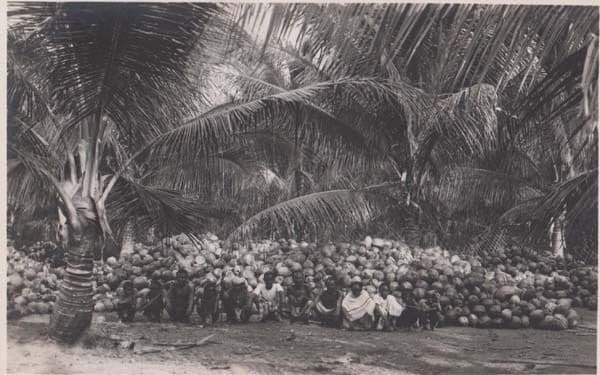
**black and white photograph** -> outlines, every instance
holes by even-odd
[[[466,374],[597,374],[599,5],[418,2],[251,2],[7,1],[3,6],[5,128],[0,133],[4,155],[0,271],[0,323],[6,374],[164,375],[313,374],[375,375]]]

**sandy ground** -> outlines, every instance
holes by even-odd
[[[197,325],[156,324],[138,322],[126,325],[117,322],[114,315],[97,316],[87,337],[75,346],[63,347],[48,341],[46,336],[47,316],[36,316],[8,323],[8,374],[277,374],[430,374],[505,374],[509,373],[580,374],[596,373],[596,313],[582,310],[583,320],[580,329],[557,332],[534,330],[486,330],[454,327],[442,328],[435,331],[402,332],[350,332],[325,328],[319,326],[282,323],[251,323],[244,325],[219,325],[205,329]],[[179,345],[196,342],[214,334],[200,346],[188,348]]]

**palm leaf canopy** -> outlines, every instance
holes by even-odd
[[[149,217],[176,217],[171,213],[156,214],[159,200],[171,207],[183,207],[173,193],[217,200],[250,221],[234,233],[244,236],[260,223],[298,226],[322,216],[331,223],[345,216],[364,223],[368,210],[361,194],[355,194],[356,187],[397,178],[408,171],[408,181],[418,187],[415,199],[432,200],[452,212],[471,212],[481,206],[501,211],[521,202],[541,199],[554,180],[555,164],[566,157],[575,161],[572,174],[590,167],[590,155],[597,149],[596,112],[589,104],[597,95],[597,11],[582,7],[392,4],[252,4],[233,6],[209,4],[174,4],[22,3],[11,5],[9,15],[17,25],[9,39],[9,95],[15,124],[27,129],[27,147],[17,148],[21,155],[55,153],[74,147],[79,137],[101,138],[108,158],[100,168],[109,183],[103,197],[114,187],[121,194],[140,197],[137,203],[125,207],[118,196],[112,200],[114,209]],[[254,40],[251,30],[267,30],[262,40]],[[44,139],[50,150],[34,146],[33,138]],[[220,101],[205,93],[217,89],[226,100]],[[36,163],[22,163],[15,170],[35,169]],[[475,202],[465,201],[466,192],[477,193]],[[298,197],[300,185],[309,187],[306,196]],[[560,144],[546,154],[547,144]],[[236,24],[228,17],[233,8]],[[184,219],[181,228],[192,225]],[[228,27],[227,39],[221,31]]]
[[[202,66],[190,58],[202,54],[203,49],[220,37],[225,23],[218,18],[223,14],[216,4],[36,3],[11,3],[9,13],[11,24],[9,43],[9,122],[19,127],[12,154],[16,158],[10,178],[15,187],[12,200],[20,200],[40,187],[40,182],[51,180],[60,193],[65,180],[74,180],[97,170],[101,189],[108,176],[103,173],[113,174],[135,148],[169,129],[187,113],[191,113],[202,101],[195,79]],[[192,218],[201,224],[205,211],[190,212],[194,202],[180,193],[149,186],[131,185],[128,196],[130,202],[137,202],[137,211],[156,222],[168,217],[177,230],[190,229]],[[44,205],[55,196],[46,189],[46,195],[30,194],[39,204]],[[133,206],[115,207],[115,202],[126,203],[113,198],[108,201],[112,209],[132,214]],[[88,144],[92,147],[86,166],[80,150]],[[134,171],[126,171],[129,181],[136,177]],[[93,156],[98,167],[87,168]],[[69,200],[66,194],[61,194],[62,202]],[[209,23],[212,28],[210,33],[205,32]],[[173,222],[173,218],[180,218],[180,223]],[[36,206],[29,199],[28,206]],[[126,180],[120,178],[121,187]]]
[[[186,71],[191,51],[202,41],[201,36],[205,26],[217,10],[217,6],[209,3],[199,4],[151,4],[55,3],[11,3],[9,18],[17,20],[18,28],[29,34],[31,63],[35,69],[42,72],[36,81],[36,85],[47,90],[48,99],[55,112],[70,118],[82,119],[87,117],[108,118],[130,143],[141,142],[157,135],[169,119],[178,118],[178,114],[173,112],[187,109],[186,103],[193,103],[196,96]],[[70,124],[78,126],[79,120]]]
[[[291,39],[317,61],[316,65],[329,74],[364,75],[383,74],[390,77],[404,77],[421,88],[429,87],[434,92],[451,92],[483,82],[505,87],[521,70],[527,73],[520,77],[522,83],[539,74],[540,70],[581,48],[588,33],[597,32],[598,12],[587,7],[557,6],[531,6],[452,4],[265,4],[261,6],[249,5],[239,11],[239,18],[249,24],[264,14],[269,16],[267,37]],[[508,63],[514,69],[504,69]],[[259,24],[256,28],[265,27]]]

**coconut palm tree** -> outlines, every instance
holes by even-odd
[[[407,85],[391,85],[371,79],[357,79],[322,82],[228,106],[207,109],[202,104],[202,69],[216,54],[210,47],[233,43],[229,27],[226,9],[212,4],[147,4],[13,3],[10,10],[11,34],[9,41],[9,125],[16,130],[15,140],[9,146],[12,158],[10,165],[11,200],[28,208],[38,206],[56,208],[59,224],[58,233],[67,248],[67,267],[50,325],[50,336],[61,341],[75,341],[90,323],[92,312],[92,262],[103,239],[113,238],[113,228],[124,228],[133,216],[142,227],[156,226],[163,234],[174,232],[196,233],[214,210],[200,186],[213,177],[209,171],[228,162],[240,163],[245,155],[234,147],[248,146],[249,142],[236,140],[267,122],[269,131],[296,132],[299,141],[311,143],[314,148],[331,150],[358,149],[363,139],[355,130],[309,100],[319,95],[349,95],[374,101],[384,98],[409,98],[399,104],[409,110],[419,92]],[[353,197],[357,194],[347,191],[327,196],[337,209],[331,217],[341,217],[353,209],[360,216],[364,207]],[[327,212],[320,208],[312,216]]]
[[[498,149],[484,160],[472,161],[447,172],[443,182],[444,187],[440,202],[454,202],[456,208],[461,207],[469,210],[468,214],[472,217],[485,211],[478,202],[487,201],[496,213],[488,217],[487,226],[500,220],[501,224],[531,222],[537,224],[532,227],[531,239],[546,246],[550,227],[550,248],[556,256],[564,256],[566,234],[581,228],[581,218],[595,218],[596,200],[589,195],[596,183],[597,109],[587,102],[597,89],[597,84],[590,81],[590,77],[597,74],[597,61],[593,57],[597,48],[596,37],[592,35],[581,41],[579,50],[559,56],[539,73],[544,77],[523,92],[508,89],[512,94],[499,105],[499,116]],[[570,236],[571,249],[577,254],[582,239],[591,235],[589,227],[585,235],[579,229],[576,237]],[[570,46],[566,45],[560,51],[568,51]],[[496,232],[492,231],[491,236],[496,236]]]
[[[61,238],[68,243],[68,265],[50,325],[50,336],[59,340],[70,341],[78,338],[90,323],[92,310],[92,261],[100,239],[113,236],[106,211],[111,204],[110,193],[115,186],[136,193],[137,201],[129,201],[127,208],[145,211],[145,217],[189,233],[202,216],[193,203],[173,191],[139,184],[125,171],[109,182],[110,166],[106,162],[107,153],[117,145],[127,150],[145,142],[165,130],[173,119],[181,118],[200,99],[187,74],[189,57],[202,43],[203,32],[218,10],[214,4],[191,5],[187,4],[158,5],[55,3],[13,3],[9,13],[15,34],[9,51],[9,107],[14,111],[10,119],[19,129],[20,142],[9,145],[17,160],[13,172],[21,170],[21,178],[14,181],[21,190],[30,191],[45,185],[44,200],[57,202]]]
[[[423,128],[436,128],[465,145],[465,149],[484,147],[477,144],[478,131],[474,121],[464,121],[462,117],[450,115],[441,116],[438,112],[445,110],[444,106],[436,105],[437,99],[418,90],[406,90],[411,87],[399,79],[390,89],[398,91],[398,95],[361,96],[350,95],[343,91],[344,87],[339,84],[336,96],[316,96],[311,99],[311,107],[325,110],[364,140],[363,145],[370,151],[358,158],[341,160],[330,154],[326,156],[321,149],[318,156],[321,160],[325,155],[327,161],[320,166],[313,165],[320,174],[309,178],[303,169],[308,158],[304,158],[305,152],[295,152],[294,150],[310,151],[310,145],[298,144],[298,136],[294,134],[294,143],[291,154],[299,156],[291,165],[293,170],[284,172],[294,175],[292,181],[319,182],[303,197],[298,194],[299,189],[295,188],[295,194],[287,194],[288,198],[295,198],[288,203],[279,201],[277,206],[268,205],[264,212],[256,212],[253,217],[233,232],[232,238],[244,232],[250,233],[250,228],[257,229],[266,224],[284,229],[290,228],[292,221],[298,226],[322,219],[328,215],[315,216],[310,213],[318,212],[312,208],[317,205],[324,207],[323,198],[339,197],[358,186],[375,185],[388,187],[400,185],[401,169],[406,167],[406,156],[399,143],[406,142],[407,123],[412,115],[413,121],[420,120]],[[276,44],[267,46],[263,54],[258,56],[256,61],[247,61],[252,54],[244,52],[231,73],[241,101],[248,101],[256,97],[275,95],[317,85],[329,84],[336,81],[354,82],[375,88],[378,81],[361,78],[348,79],[343,77],[332,77],[322,72],[316,64],[298,48]],[[329,183],[328,174],[339,180],[337,185]],[[261,49],[252,44],[243,51],[257,51]],[[342,155],[354,155],[357,151],[349,150]],[[450,141],[440,147],[455,147]],[[396,180],[396,184],[384,184],[391,179]],[[341,190],[335,195],[330,189]],[[469,96],[462,92],[460,97]],[[305,168],[311,168],[309,161]],[[365,178],[368,173],[371,178]]]
[[[232,239],[265,225],[296,226],[307,222],[366,221],[372,217],[368,194],[403,185],[401,200],[422,210],[427,200],[425,186],[433,184],[445,166],[484,156],[496,148],[497,119],[494,111],[498,98],[513,81],[529,90],[558,45],[581,48],[581,35],[588,32],[598,15],[581,8],[533,8],[466,6],[364,5],[283,5],[273,7],[263,47],[257,49],[260,56],[269,51],[271,38],[295,34],[298,43],[291,52],[298,67],[289,71],[291,79],[281,86],[252,74],[236,74],[247,82],[240,87],[245,93],[231,102],[209,104],[201,89],[206,88],[206,65],[216,53],[209,47],[246,42],[235,30],[226,8],[211,4],[60,4],[18,3],[9,13],[15,40],[9,47],[9,107],[13,108],[9,121],[17,130],[18,139],[10,148],[16,160],[11,169],[15,202],[36,197],[34,202],[58,206],[62,237],[69,244],[69,264],[50,329],[52,338],[74,340],[91,321],[91,259],[99,239],[112,237],[113,228],[123,228],[134,215],[142,228],[156,224],[163,234],[172,231],[195,233],[198,223],[215,214],[209,196],[238,180],[235,172],[225,169],[227,163],[256,166],[255,160],[268,160],[267,167],[250,168],[272,184],[276,160],[295,160],[294,177],[303,174],[297,158],[266,155],[267,145],[288,145],[293,138],[292,156],[306,149],[326,159],[323,168],[336,174],[339,166],[353,166],[357,174],[375,164],[385,170],[364,182],[301,195],[285,201],[262,198],[262,204],[276,204],[254,214],[233,232]],[[263,6],[240,7],[240,24],[260,18]],[[209,170],[219,164],[220,178]],[[236,193],[244,191],[241,181]],[[229,199],[236,194],[220,194]]]
[[[471,109],[493,108],[480,115],[490,127],[463,144],[462,151],[446,153],[435,150],[441,142],[458,143],[438,127],[415,128],[415,122],[408,122],[400,143],[406,152],[397,165],[403,165],[415,198],[423,188],[439,186],[436,173],[454,165],[464,169],[465,163],[478,164],[472,159],[494,159],[488,152],[498,155],[503,152],[524,151],[525,157],[518,164],[529,163],[532,150],[523,149],[521,142],[535,143],[553,132],[562,152],[554,160],[559,173],[551,181],[562,181],[574,176],[573,155],[578,154],[586,161],[593,152],[596,112],[589,102],[596,94],[597,55],[594,48],[596,44],[598,13],[596,9],[581,7],[565,7],[381,4],[367,6],[363,4],[295,4],[254,7],[240,11],[240,17],[254,17],[256,12],[270,14],[268,33],[272,38],[291,38],[312,58],[311,63],[323,75],[376,75],[391,80],[403,80],[440,99],[443,117],[453,113],[459,117],[473,116],[462,93],[479,90]],[[552,247],[560,255],[558,245],[563,211],[551,215],[555,235]],[[524,135],[510,147],[498,148],[506,136],[513,136],[515,126]],[[588,152],[580,153],[581,147],[570,147],[574,141],[587,145]],[[565,110],[578,107],[577,121],[566,121],[574,115]],[[488,173],[488,185],[498,178],[498,174]],[[581,82],[583,90],[570,87],[574,82]],[[387,124],[386,129],[393,129],[395,124]],[[498,218],[501,210],[491,216]],[[562,111],[560,122],[555,121]]]

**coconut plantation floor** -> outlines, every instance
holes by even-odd
[[[579,374],[596,373],[596,313],[588,310],[577,310],[583,320],[579,329],[556,332],[543,330],[496,330],[450,327],[430,332],[352,332],[323,328],[316,325],[291,325],[287,322],[277,323],[251,323],[244,325],[219,325],[209,328],[168,323],[156,324],[137,322],[126,326],[117,322],[115,314],[96,315],[90,334],[77,346],[62,348],[48,342],[45,336],[48,316],[31,316],[18,321],[10,321],[8,327],[8,374],[98,374],[103,373],[124,374],[281,374],[311,373],[316,374],[499,374],[514,373]],[[196,343],[211,335],[201,345],[188,348],[180,345],[187,343]]]

